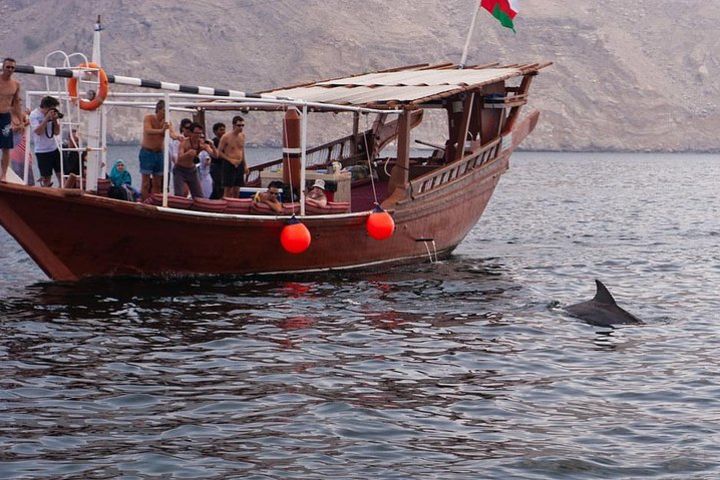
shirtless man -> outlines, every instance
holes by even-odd
[[[16,65],[15,59],[9,58],[5,58],[2,63],[2,72],[0,75],[0,147],[2,154],[0,165],[0,181],[5,181],[10,159],[10,150],[14,147],[13,136],[13,131],[19,131],[23,128],[22,126],[26,121],[25,116],[22,110],[20,98],[20,83],[12,78]]]
[[[197,123],[193,123],[189,126],[190,136],[183,141],[180,146],[178,158],[175,166],[173,170],[173,179],[175,195],[183,195],[185,184],[189,189],[190,193],[193,198],[203,198],[203,193],[197,170],[197,165],[200,161],[199,154],[204,151],[210,156],[215,155],[215,149],[211,142],[205,140],[203,136],[203,130],[201,125]]]
[[[160,193],[162,188],[163,183],[164,161],[163,157],[164,137],[165,131],[170,128],[169,123],[165,121],[165,104],[164,100],[159,100],[156,105],[154,114],[149,114],[144,117],[143,126],[143,137],[139,154],[140,170],[142,179],[141,188],[141,197],[143,201],[150,196],[151,188],[153,193]]]
[[[245,141],[245,134],[243,133],[244,121],[241,116],[235,116],[232,121],[233,129],[222,137],[219,144],[218,151],[219,158],[223,161],[222,168],[222,173],[224,192],[224,197],[237,198],[238,196],[240,187],[244,185],[245,175],[249,174],[249,168],[245,159],[245,153],[244,149]]]

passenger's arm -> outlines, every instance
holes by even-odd
[[[49,120],[49,112],[38,122],[37,120],[30,122],[33,128],[33,132],[38,135],[44,135],[46,127]]]
[[[19,82],[15,82],[17,83],[17,88],[12,100],[12,109],[17,119],[21,122],[23,122],[23,117],[22,104],[20,94],[20,86]]]
[[[197,151],[191,148],[190,147],[190,142],[186,140],[180,144],[178,152],[178,164],[182,160],[191,160],[197,155]]]
[[[226,135],[223,135],[220,140],[217,150],[217,158],[229,161],[231,161],[227,156],[225,153],[225,150],[227,146],[227,140]]]

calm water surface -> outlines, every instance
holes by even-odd
[[[0,239],[0,478],[65,479],[121,478],[276,479],[660,478],[711,479],[720,477],[720,374],[718,322],[720,307],[720,159],[710,155],[647,155],[523,153],[516,155],[484,217],[450,260],[364,275],[337,274],[305,278],[217,278],[50,283],[3,230]],[[595,277],[605,282],[623,307],[645,320],[645,325],[611,329],[595,328],[562,313],[562,306],[593,297]]]

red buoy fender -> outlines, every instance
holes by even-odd
[[[107,97],[109,90],[109,83],[107,75],[103,69],[100,66],[93,62],[88,62],[86,63],[81,63],[78,67],[98,69],[99,87],[94,98],[90,100],[82,99],[78,99],[78,77],[73,77],[68,80],[68,93],[74,103],[79,101],[79,106],[82,110],[91,111],[95,110],[101,106]]]
[[[292,254],[301,254],[309,248],[311,241],[311,235],[307,227],[293,216],[286,226],[284,226],[281,232],[280,241],[283,248],[288,252]]]
[[[378,207],[368,216],[366,224],[366,230],[371,237],[377,240],[384,240],[391,237],[393,235],[395,228],[394,220],[388,212]]]

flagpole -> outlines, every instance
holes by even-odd
[[[474,0],[476,4],[470,28],[467,35],[461,59],[458,68],[462,70],[465,66],[467,58],[470,43],[472,35],[480,8],[480,4],[479,0]]]

